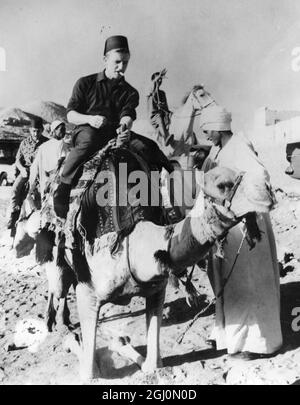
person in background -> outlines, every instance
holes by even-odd
[[[210,338],[214,342],[218,350],[226,349],[231,357],[249,360],[274,354],[279,350],[282,344],[282,335],[280,319],[280,304],[279,273],[275,240],[268,211],[274,206],[274,198],[271,188],[269,174],[259,159],[251,143],[242,136],[233,134],[231,130],[231,114],[221,107],[217,106],[206,109],[201,115],[200,126],[207,137],[214,145],[209,156],[211,167],[216,166],[224,167],[234,170],[239,173],[244,172],[248,179],[247,198],[254,203],[253,207],[259,207],[259,212],[254,212],[247,216],[245,221],[237,225],[230,230],[223,244],[223,255],[218,254],[217,249],[213,250],[209,263],[208,273],[216,298],[216,312],[215,325]],[[224,284],[228,276],[228,282]],[[240,247],[240,252],[237,256]]]
[[[31,120],[30,133],[28,137],[21,142],[16,156],[15,165],[18,172],[12,188],[10,212],[7,225],[7,229],[11,230],[11,236],[15,236],[15,226],[20,214],[21,207],[23,202],[26,197],[28,188],[27,188],[29,176],[30,168],[37,152],[38,147],[49,139],[42,135],[43,131],[43,122],[41,118],[38,117]]]
[[[42,200],[43,198],[46,185],[50,175],[57,167],[60,159],[65,158],[71,147],[71,141],[72,139],[70,134],[66,134],[66,128],[65,123],[59,120],[54,120],[50,126],[51,134],[51,139],[41,145],[38,149],[32,165],[30,169],[29,184],[29,194],[30,196],[33,192],[38,181],[39,186],[39,190]]]
[[[152,73],[151,79],[152,83],[147,96],[147,105],[148,109],[149,117],[151,124],[158,134],[158,141],[162,138],[165,145],[167,146],[172,138],[172,135],[169,134],[168,129],[170,122],[171,111],[169,111],[166,95],[164,91],[160,89],[161,84],[164,77],[166,73],[166,69],[164,69],[160,72]]]

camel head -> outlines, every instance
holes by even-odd
[[[204,176],[204,187],[203,189],[205,194],[215,200],[222,202],[230,198],[231,192],[237,178],[237,173],[231,169],[220,167],[215,167],[207,172]]]
[[[260,213],[269,212],[273,207],[275,203],[275,199],[271,189],[268,179],[255,173],[244,172],[238,173],[230,169],[222,167],[216,167],[206,173],[204,177],[204,185],[203,189],[205,194],[213,199],[214,201],[224,205],[233,213],[236,218],[241,218],[251,212],[256,212]]]

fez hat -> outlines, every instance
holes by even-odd
[[[35,117],[30,120],[31,126],[32,128],[39,129],[43,129],[43,120],[39,117]]]
[[[117,36],[112,36],[106,39],[104,50],[104,56],[108,52],[115,49],[123,49],[129,53],[129,50],[127,38],[125,36],[121,36],[119,35]]]

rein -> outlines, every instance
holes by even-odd
[[[180,334],[176,340],[177,344],[181,344],[185,336],[188,331],[193,325],[204,313],[208,311],[209,308],[215,305],[216,299],[220,298],[223,299],[224,295],[225,288],[232,274],[236,264],[239,254],[240,256],[241,249],[246,238],[247,230],[244,230],[242,238],[239,246],[237,250],[233,264],[228,275],[224,280],[222,285],[219,291],[215,296],[200,312],[198,312],[186,327],[184,331]],[[223,204],[230,210],[231,203],[234,196],[244,176],[245,172],[241,172],[238,176],[233,186],[229,198]],[[190,279],[194,270],[194,266],[188,278]],[[170,245],[169,242],[168,249]]]
[[[246,236],[247,231],[245,230],[244,232],[238,249],[232,266],[230,271],[228,275],[224,281],[222,286],[220,290],[213,299],[211,299],[209,303],[199,312],[198,312],[186,327],[184,331],[180,334],[176,340],[177,344],[181,344],[185,336],[188,331],[193,325],[203,314],[207,312],[209,308],[215,305],[216,299],[221,297],[222,298],[223,298],[225,287],[228,282],[233,271],[239,255]],[[193,268],[190,275],[189,274],[190,277],[194,269],[194,266]]]
[[[224,292],[226,284],[227,284],[232,274],[243,244],[247,234],[247,231],[245,230],[242,237],[240,244],[237,250],[233,264],[230,271],[228,275],[224,281],[222,286],[220,290],[216,296],[218,298],[223,297]],[[232,188],[228,199],[224,201],[224,206],[228,209],[230,209],[232,201],[233,198],[245,174],[245,172],[240,172],[236,179],[234,184]]]
[[[229,280],[231,275],[232,275],[234,269],[243,244],[245,240],[247,232],[247,230],[246,229],[243,233],[243,235],[239,246],[234,260],[233,264],[227,277],[226,277],[220,290],[216,296],[216,298],[218,298],[223,297],[224,293],[225,287]]]

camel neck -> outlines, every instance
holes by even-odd
[[[192,217],[188,217],[175,226],[174,233],[171,239],[169,251],[171,262],[172,269],[175,274],[179,274],[186,268],[195,264],[207,253],[211,246],[211,244],[208,240],[204,243],[200,243],[193,233],[192,226]]]
[[[189,216],[175,226],[173,235],[170,242],[169,255],[170,253],[171,267],[175,274],[179,274],[186,268],[197,263],[210,249],[217,239],[225,236],[227,229],[219,218],[212,206],[207,206],[204,211],[197,210],[198,216],[191,212]]]

